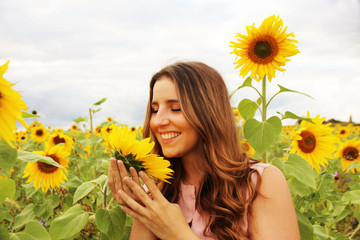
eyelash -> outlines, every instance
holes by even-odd
[[[178,112],[182,110],[179,108],[175,109],[171,109],[171,111]],[[153,110],[152,108],[151,113],[156,113],[159,111],[157,110]]]

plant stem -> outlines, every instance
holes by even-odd
[[[266,93],[266,74],[262,80],[262,92],[261,96],[262,102],[262,109],[261,113],[262,117],[262,122],[265,122],[267,118],[267,110]],[[268,161],[267,156],[267,152],[265,151],[263,155],[263,159],[264,163],[267,163]]]
[[[356,228],[349,238],[349,239],[353,239],[353,238],[360,229],[360,224],[358,224],[357,228]]]
[[[104,200],[103,201],[103,209],[106,209],[107,205],[107,187],[108,183],[107,185],[108,180],[106,178],[106,180],[103,187]]]

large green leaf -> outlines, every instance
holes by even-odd
[[[11,179],[7,178],[0,178],[0,206],[7,197],[13,199],[16,191],[16,188],[15,181]]]
[[[34,204],[30,203],[21,211],[21,213],[16,216],[14,222],[14,229],[21,227],[29,222],[34,219],[35,216],[34,211]]]
[[[74,197],[73,204],[84,197],[88,194],[94,189],[95,185],[94,183],[88,182],[84,182],[77,188],[74,194]]]
[[[74,122],[78,124],[79,123],[84,121],[85,122],[89,121],[88,120],[88,118],[78,117],[78,118],[73,120]]]
[[[63,166],[62,166],[51,158],[49,157],[43,156],[39,154],[31,152],[21,150],[17,150],[17,159],[26,162],[35,162],[40,161],[48,164],[53,165],[60,168],[63,168]]]
[[[314,233],[318,239],[319,240],[326,240],[331,239],[329,235],[328,236],[327,232],[322,226],[318,225],[314,225],[313,228],[314,229]]]
[[[1,169],[6,172],[9,172],[12,166],[14,166],[17,156],[17,151],[16,149],[11,147],[1,138],[0,139],[0,169]]]
[[[255,113],[259,106],[258,107],[257,103],[252,101],[248,99],[244,99],[239,103],[238,108],[238,109],[242,117],[246,120],[247,120],[254,117]]]
[[[300,197],[309,196],[313,191],[312,189],[299,181],[295,178],[291,178],[287,181],[289,186],[289,187],[292,194],[300,196]]]
[[[297,218],[299,227],[301,240],[309,240],[313,239],[314,231],[313,227],[311,223],[308,218],[297,209],[296,210]]]
[[[314,174],[311,166],[308,162],[298,155],[296,154],[290,154],[288,158],[285,162],[285,176],[289,177],[292,176],[298,180],[301,183],[314,189],[316,189],[316,184]]]
[[[99,209],[96,213],[95,218],[96,216],[96,225],[100,231],[106,235],[109,239],[119,239],[123,235],[125,222],[126,222],[126,215],[120,208],[120,206],[118,206],[112,209]]]
[[[10,238],[10,240],[51,240],[49,233],[47,231],[38,221],[32,220],[26,224],[24,231],[12,234],[12,235]]]
[[[244,125],[244,133],[245,137],[252,147],[255,149],[256,153],[260,154],[264,153],[279,135],[280,135],[282,128],[281,120],[278,117],[274,116],[263,122],[260,122],[253,118],[246,121]]]
[[[53,212],[54,208],[55,208],[59,205],[60,201],[60,197],[56,195],[51,195],[50,197],[44,200],[38,205],[34,207],[34,212],[36,216],[40,216],[44,219],[48,219],[51,215]]]
[[[345,192],[341,200],[345,202],[351,202],[353,204],[360,204],[360,190],[352,190],[354,191],[349,191]]]
[[[79,232],[84,228],[87,223],[89,218],[89,214],[81,209],[81,207],[78,203],[65,212],[63,215],[57,218],[51,223],[49,232],[52,239],[60,239],[69,238],[73,236]]]

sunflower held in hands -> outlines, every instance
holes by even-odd
[[[166,179],[171,179],[173,171],[170,167],[170,162],[159,156],[155,154],[150,154],[150,153],[154,146],[154,142],[150,142],[150,137],[142,140],[136,140],[136,132],[131,131],[127,126],[123,127],[114,127],[110,133],[108,137],[108,143],[109,149],[113,157],[114,157],[118,160],[122,160],[126,168],[129,170],[130,167],[134,167],[137,172],[144,171],[153,177],[154,177],[165,182],[171,183]]]

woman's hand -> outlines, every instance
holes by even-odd
[[[119,190],[119,197],[127,204],[122,206],[122,210],[129,215],[146,226],[150,230],[159,238],[165,240],[170,239],[174,240],[179,239],[199,239],[191,230],[186,221],[178,204],[174,204],[167,201],[153,181],[150,178],[147,174],[141,171],[139,174],[151,193],[151,197],[146,193],[142,189],[137,183],[137,182],[128,177],[124,178],[123,183],[127,188],[131,189],[131,191],[139,201],[136,200],[124,190]]]
[[[123,183],[123,180],[125,176],[129,176],[129,174],[124,165],[123,162],[112,157],[111,159],[110,157],[110,165],[108,173],[108,185],[110,188],[114,199],[121,205],[127,204],[119,197],[118,191],[119,193],[119,190],[123,190],[125,192],[134,199],[137,200],[136,195],[133,194],[131,190],[127,185]],[[138,175],[135,169],[131,167],[129,170],[132,178],[137,185],[140,186],[140,183]]]

